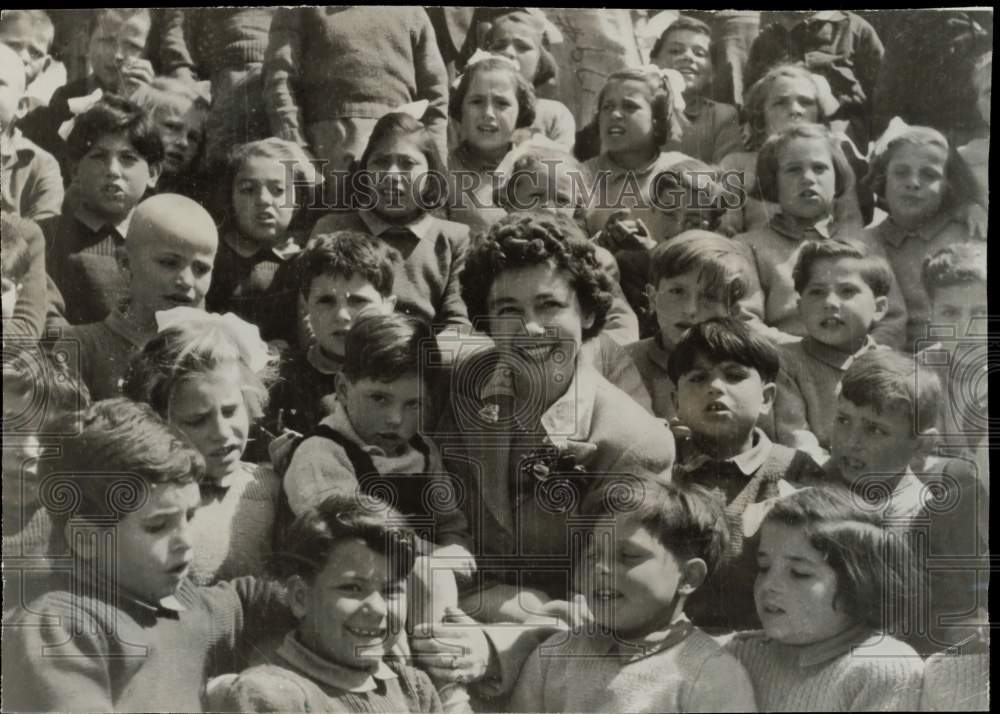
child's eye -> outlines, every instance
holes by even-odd
[[[162,532],[166,526],[166,521],[158,519],[145,524],[144,528],[147,533],[154,534]]]
[[[770,566],[768,564],[758,563],[757,566],[757,572],[760,573],[764,573],[768,572]]]
[[[838,415],[834,418],[836,423],[842,425],[849,425],[850,421],[848,418],[842,415]]]
[[[871,425],[866,428],[866,432],[870,434],[875,436],[882,437],[886,435],[886,432],[882,429],[873,425]]]
[[[240,405],[226,405],[221,409],[222,416],[228,419],[234,417],[238,411]]]
[[[370,395],[370,400],[374,403],[380,405],[387,403],[388,399],[385,395],[379,394]]]
[[[156,262],[161,266],[165,268],[172,269],[178,267],[179,263],[178,259],[172,258],[162,258]]]
[[[812,577],[813,574],[795,570],[794,569],[790,571],[793,578],[796,579],[803,580]]]
[[[361,591],[361,586],[355,583],[344,583],[338,586],[338,590],[345,593],[354,595],[355,594],[359,594]]]
[[[741,369],[731,369],[725,371],[724,376],[728,382],[733,383],[742,382],[748,376],[746,371]]]

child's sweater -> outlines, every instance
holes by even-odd
[[[756,711],[753,690],[745,670],[732,656],[725,653],[717,642],[687,621],[676,623],[660,643],[638,643],[633,647],[608,635],[561,632],[552,636],[530,655],[522,669],[507,710],[514,712],[679,712],[702,711]]]
[[[254,578],[243,578],[208,588],[198,587],[184,579],[174,595],[155,604],[139,600],[122,591],[106,592],[91,581],[74,580],[69,590],[52,590],[33,602],[4,633],[4,709],[26,711],[203,711],[202,693],[206,676],[241,669],[252,644],[264,631],[286,631],[293,626],[292,616],[282,602],[282,589]]]
[[[331,439],[319,436],[306,437],[295,450],[284,476],[283,487],[292,511],[297,514],[317,505],[332,493],[353,494],[365,488],[359,482],[375,474],[358,473],[347,449]],[[393,483],[412,475],[429,477],[432,481],[423,486],[422,504],[429,510],[427,504],[441,502],[430,497],[432,493],[441,494],[452,490],[452,486],[443,466],[440,452],[432,441],[419,435],[421,449],[409,443],[403,453],[396,455],[387,454],[378,447],[365,444],[356,433],[342,404],[338,401],[330,415],[319,423],[333,430],[366,453],[380,478],[375,488],[387,484],[391,487]],[[431,513],[412,514],[401,502],[396,504],[406,515],[433,515],[437,528],[432,538],[433,542],[467,540],[466,520],[458,503],[451,510],[445,509]]]
[[[371,211],[329,214],[318,222],[312,232],[312,236],[342,230],[358,231],[376,236],[403,255],[402,265],[396,266],[393,291],[397,297],[397,311],[421,318],[431,323],[438,332],[447,327],[465,327],[470,325],[467,309],[462,299],[459,278],[469,246],[469,232],[466,226],[425,214],[416,221],[405,226],[395,226],[386,222]]]
[[[133,357],[142,351],[149,337],[136,330],[118,310],[113,310],[103,321],[65,328],[60,339],[54,343],[57,350],[61,347],[67,350],[71,372],[80,379],[87,388],[93,401],[122,396],[122,384]]]
[[[305,352],[293,347],[282,356],[279,368],[279,381],[269,390],[268,411],[265,423],[266,428],[277,436],[285,428],[304,434],[310,431],[329,414],[329,409],[324,402],[336,392],[336,377],[340,367],[324,357],[317,357],[318,347],[314,344]],[[324,364],[328,369],[318,369],[319,364]]]
[[[265,341],[284,340],[291,344],[297,341],[297,328],[298,288],[291,260],[299,249],[297,243],[290,240],[279,250],[264,248],[248,253],[231,233],[226,233],[219,242],[210,289],[206,297],[206,310],[220,313],[231,311],[260,329],[261,336]]]
[[[874,349],[883,349],[869,336],[863,346],[853,354],[846,354],[807,336],[799,342],[780,345],[781,363],[773,411],[774,425],[769,434],[779,443],[815,454],[822,450],[829,450],[835,417],[835,402],[840,381],[850,365],[858,356]]]
[[[356,7],[280,8],[272,21],[264,71],[265,95],[275,135],[305,145],[304,130],[311,123],[347,117],[376,119],[402,105],[424,99],[430,103],[422,119],[437,139],[438,148],[443,152],[446,145],[448,87],[446,71],[427,12],[419,7]]]
[[[477,156],[464,144],[460,144],[449,152],[447,163],[449,174],[449,202],[447,208],[447,215],[450,220],[467,226],[473,237],[488,231],[490,227],[505,217],[507,213],[505,209],[495,204],[494,197],[494,186],[498,185],[499,175],[496,171],[500,161],[485,161]]]
[[[656,224],[653,214],[657,209],[652,206],[651,193],[653,182],[658,175],[681,161],[690,161],[691,157],[677,151],[663,151],[648,164],[637,169],[626,169],[620,166],[607,154],[602,154],[587,161],[585,165],[594,178],[595,194],[591,200],[587,223],[588,234],[593,235],[603,229],[609,217],[618,210],[630,209],[632,218],[640,219],[651,231]]]
[[[686,103],[684,114],[690,123],[679,140],[675,139],[668,143],[667,148],[673,149],[712,165],[717,165],[723,158],[732,153],[742,151],[743,143],[736,108],[730,104],[720,103],[704,97],[698,97]]]
[[[272,535],[281,484],[270,465],[243,463],[241,470],[216,483],[204,478],[201,482],[201,505],[191,522],[194,556],[189,576],[194,583],[205,585],[246,575],[264,575],[272,544]]]
[[[326,659],[303,646],[293,632],[289,633],[277,651],[278,663],[256,666],[238,675],[224,677],[210,684],[209,707],[214,710],[244,712],[378,712],[397,714],[404,712],[443,712],[437,690],[422,670],[394,662],[392,666],[381,660],[373,671],[352,669]]]
[[[679,482],[697,484],[720,493],[726,504],[725,511],[730,534],[729,545],[720,565],[701,587],[689,597],[685,611],[698,626],[715,631],[740,630],[759,626],[754,600],[753,585],[757,573],[756,548],[758,529],[765,512],[762,502],[793,492],[797,484],[812,483],[822,478],[822,470],[806,453],[775,444],[759,428],[754,430],[754,443],[750,450],[724,461],[715,460],[705,454],[689,439],[681,441],[679,447],[680,458],[673,477]]]
[[[78,214],[68,197],[64,204],[62,214],[40,222],[46,241],[46,270],[65,300],[65,318],[71,324],[98,323],[117,307],[127,288],[116,258],[117,252],[123,249],[131,215],[117,225],[103,224]]]
[[[881,342],[913,351],[925,346],[918,344],[918,340],[928,340],[927,328],[930,314],[930,300],[925,290],[921,279],[923,262],[926,257],[945,247],[971,239],[967,227],[947,211],[915,230],[904,229],[890,217],[864,232],[864,237],[868,243],[878,245],[890,263],[901,292],[906,311],[905,337],[902,343],[885,342],[879,337],[879,333],[873,333],[874,337]]]
[[[804,337],[807,333],[798,314],[798,295],[795,290],[792,275],[800,250],[806,241],[826,240],[834,237],[851,238],[863,243],[873,254],[885,256],[880,244],[866,232],[856,235],[845,236],[828,220],[808,229],[803,228],[782,214],[777,214],[766,227],[735,237],[749,246],[765,300],[764,323],[785,333]],[[871,337],[881,344],[896,347],[902,344],[908,303],[898,284],[894,280],[889,291],[889,311],[871,332]]]
[[[725,646],[745,667],[751,677],[759,708],[767,712],[858,711],[913,711],[919,704],[924,663],[911,647],[891,637],[857,626],[828,640],[799,647],[786,645],[769,639],[761,631],[739,633]]]
[[[672,396],[676,391],[676,387],[668,375],[667,368],[670,352],[664,349],[658,335],[628,345],[626,349],[636,366],[652,402],[652,414],[668,421],[677,415]]]
[[[989,637],[973,636],[958,646],[955,652],[943,652],[931,656],[925,663],[920,711],[990,711],[990,662]]]
[[[64,195],[63,181],[59,165],[53,156],[28,139],[15,127],[11,133],[0,138],[0,205],[4,211],[37,221],[57,215],[61,212]]]
[[[189,67],[203,78],[210,79],[218,72],[225,70],[243,71],[248,65],[263,62],[268,43],[268,34],[275,11],[273,7],[218,8],[189,8],[164,11],[164,34],[160,51],[161,73],[169,74],[181,67]]]

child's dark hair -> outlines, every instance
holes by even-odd
[[[699,223],[698,228],[712,232],[717,229],[726,210],[723,204],[723,187],[719,181],[717,169],[697,159],[687,159],[676,163],[653,178],[651,195],[653,206],[659,210],[670,210],[681,208],[691,211],[698,211]]]
[[[490,52],[494,32],[499,24],[504,21],[516,22],[531,26],[538,38],[537,48],[539,52],[539,58],[535,76],[527,78],[535,87],[539,87],[551,81],[557,76],[558,66],[549,49],[548,37],[539,18],[525,8],[511,8],[493,17],[484,38],[483,48]]]
[[[922,283],[927,294],[933,299],[936,291],[940,288],[979,282],[987,283],[987,259],[986,244],[978,242],[965,242],[951,245],[943,248],[926,257],[922,267]]]
[[[271,570],[280,578],[298,577],[311,584],[325,566],[335,547],[343,541],[361,540],[371,549],[388,559],[395,580],[405,579],[413,569],[416,553],[416,540],[414,532],[406,524],[405,518],[389,505],[370,497],[353,494],[334,494],[315,507],[307,510],[298,516],[285,533],[281,548],[273,555]]]
[[[646,85],[650,93],[650,104],[653,121],[653,139],[656,146],[662,146],[673,137],[680,136],[681,130],[680,117],[675,115],[670,85],[659,73],[644,68],[615,71],[608,77],[599,93],[593,124],[598,123],[605,92],[612,83],[630,81],[640,82]]]
[[[804,529],[810,545],[822,554],[826,562],[837,575],[837,591],[834,598],[834,607],[850,616],[853,620],[875,630],[891,630],[893,623],[886,618],[901,618],[907,610],[903,603],[917,593],[917,574],[908,546],[901,533],[883,528],[878,514],[862,507],[844,490],[823,488],[806,488],[777,500],[767,514],[764,522]]]
[[[687,31],[704,35],[709,39],[709,55],[715,65],[715,49],[712,39],[712,33],[710,27],[705,23],[695,18],[689,16],[681,15],[666,28],[657,40],[652,49],[649,56],[654,59],[658,58],[671,33],[682,31]]]
[[[347,279],[358,276],[369,282],[384,298],[392,294],[395,268],[403,262],[399,252],[385,243],[367,234],[355,231],[337,231],[315,235],[310,239],[305,248],[295,259],[298,282],[303,296],[308,298],[314,279],[326,275],[335,275]]]
[[[830,153],[835,176],[835,196],[839,197],[855,190],[856,177],[843,151],[840,142],[827,127],[819,124],[802,123],[789,126],[781,132],[768,138],[760,149],[757,159],[757,174],[756,193],[760,199],[773,203],[780,203],[778,189],[779,160],[782,152],[793,141],[800,139],[814,139],[824,142]]]
[[[21,281],[30,268],[31,258],[27,241],[19,228],[28,221],[15,218],[11,218],[6,212],[0,215],[0,226],[2,230],[0,234],[0,276],[16,283]]]
[[[884,297],[889,295],[893,277],[891,268],[885,259],[872,253],[861,243],[843,239],[829,239],[820,241],[808,241],[801,249],[792,273],[795,290],[801,295],[811,279],[812,270],[817,261],[825,259],[829,260],[846,259],[859,261],[859,272],[862,279],[868,286],[876,297]]]
[[[649,283],[655,289],[661,280],[673,278],[697,269],[699,276],[699,284],[703,284],[706,290],[719,296],[728,305],[732,306],[749,294],[751,283],[749,278],[753,269],[746,251],[740,243],[715,233],[701,230],[685,231],[668,241],[658,244],[650,253]]]
[[[127,134],[128,140],[143,159],[152,167],[158,166],[163,162],[164,152],[162,141],[149,116],[140,106],[128,99],[117,95],[105,95],[102,99],[77,117],[67,140],[67,155],[72,162],[79,162],[102,137],[122,133]]]
[[[404,137],[412,141],[414,145],[425,157],[428,167],[428,171],[423,180],[420,205],[427,210],[438,208],[445,204],[448,198],[447,169],[434,137],[423,123],[409,114],[402,112],[392,112],[383,116],[376,122],[364,151],[356,164],[353,185],[365,175],[365,181],[373,181],[365,172],[374,153],[388,141]]]
[[[77,418],[81,429],[76,436],[63,440],[58,470],[46,476],[41,485],[41,501],[62,524],[71,517],[120,519],[141,507],[153,487],[167,483],[182,485],[200,481],[205,471],[205,461],[181,433],[158,417],[149,406],[122,398],[98,401]]]
[[[354,323],[345,338],[343,375],[353,383],[365,378],[380,382],[391,382],[408,375],[418,375],[427,380],[433,381],[436,366],[441,365],[436,353],[436,342],[432,327],[424,320],[400,313],[393,313],[386,315],[364,315]]]
[[[587,516],[619,515],[638,522],[652,533],[679,561],[698,557],[706,563],[708,574],[714,572],[726,551],[729,535],[722,497],[698,485],[681,485],[669,482],[662,483],[646,479],[630,478],[626,480],[615,479],[595,489],[584,500],[581,510]]]
[[[858,356],[847,369],[841,381],[840,396],[856,406],[870,408],[880,414],[889,411],[905,414],[917,434],[936,426],[942,407],[942,386],[940,380],[933,370],[917,370],[917,358],[886,349],[870,351]]]
[[[875,155],[868,173],[864,180],[878,198],[880,207],[885,208],[886,179],[889,165],[894,154],[903,146],[937,146],[947,153],[944,181],[945,185],[939,212],[944,213],[952,210],[963,204],[974,203],[985,206],[985,199],[973,172],[942,133],[933,128],[921,126],[910,126],[901,132],[890,141],[884,149]]]
[[[488,71],[506,71],[511,76],[518,105],[518,112],[514,129],[529,127],[534,123],[536,115],[536,97],[532,84],[522,76],[516,63],[504,57],[497,56],[482,60],[466,68],[460,79],[457,88],[450,94],[448,111],[450,119],[457,123],[462,122],[462,109],[464,100],[476,74]]]
[[[824,94],[829,91],[827,87],[822,87],[817,83],[816,76],[802,66],[791,64],[782,64],[774,67],[750,87],[746,94],[742,114],[751,134],[747,143],[749,150],[758,150],[768,137],[765,110],[772,86],[779,78],[803,79],[810,82],[816,88],[817,110],[817,122],[825,125],[828,119],[824,111]],[[826,100],[833,99],[831,94]]]
[[[743,322],[733,318],[713,318],[691,327],[678,343],[668,359],[668,375],[676,385],[685,374],[694,369],[696,360],[700,356],[713,364],[729,361],[755,369],[764,383],[775,382],[780,368],[780,355],[774,344],[766,337],[754,331]]]
[[[594,245],[587,240],[575,222],[564,216],[542,211],[510,213],[495,224],[473,244],[467,257],[465,268],[461,274],[462,295],[473,321],[486,319],[488,315],[488,296],[494,282],[506,270],[551,263],[566,276],[579,301],[583,315],[593,315],[593,324],[581,334],[585,340],[598,334],[603,326],[612,302],[612,280],[598,263]]]

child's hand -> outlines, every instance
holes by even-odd
[[[446,611],[446,623],[427,623],[416,626],[410,640],[411,651],[419,664],[439,687],[445,684],[466,684],[476,681],[485,675],[490,661],[491,647],[480,625],[457,607],[449,607]]]
[[[629,211],[617,211],[610,216],[597,240],[598,244],[614,253],[620,250],[651,249],[656,246],[656,242],[643,222],[639,219],[632,219]]]
[[[280,474],[287,470],[288,463],[295,440],[303,436],[295,431],[287,429],[284,432],[272,440],[268,446],[268,451],[271,462],[276,472]]]
[[[450,569],[458,577],[470,579],[477,570],[475,558],[467,548],[460,544],[452,544],[434,548],[431,555],[435,559],[441,559],[442,562],[435,563],[436,566]]]
[[[543,607],[545,614],[559,619],[566,623],[571,629],[577,629],[589,624],[593,623],[593,616],[587,604],[585,596],[581,593],[575,593],[570,600],[554,599]]]
[[[125,96],[130,96],[143,85],[147,85],[151,83],[155,75],[152,64],[149,60],[138,58],[134,58],[124,62],[119,70],[121,78],[121,88]]]

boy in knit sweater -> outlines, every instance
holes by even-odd
[[[731,537],[718,570],[691,599],[687,612],[698,626],[724,631],[754,627],[758,623],[752,596],[756,567],[756,533],[768,501],[795,490],[792,484],[820,479],[822,472],[809,455],[772,442],[756,423],[771,412],[779,363],[778,351],[769,339],[752,331],[742,322],[730,318],[708,320],[691,328],[675,349],[668,362],[668,373],[677,387],[675,403],[680,424],[690,431],[690,437],[678,441],[678,460],[674,475],[677,482],[699,484],[722,494]]]
[[[726,547],[726,524],[720,501],[705,490],[634,479],[608,485],[587,498],[582,512],[596,521],[576,574],[576,587],[586,598],[595,626],[568,635],[563,631],[549,638],[529,657],[521,672],[507,711],[608,712],[756,711],[755,697],[745,669],[683,615],[686,601],[718,564]]]
[[[830,405],[835,401],[838,387],[843,374],[857,355],[879,347],[870,335],[872,328],[887,314],[892,272],[884,258],[870,253],[862,245],[847,241],[827,240],[807,243],[800,252],[793,273],[794,288],[799,295],[798,312],[807,334],[801,341],[780,345],[782,366],[778,379],[774,407],[774,427],[770,435],[779,443],[806,451],[822,463],[827,458],[834,418]]]
[[[204,461],[179,432],[163,423],[148,407],[125,400],[109,400],[95,405],[82,414],[80,434],[63,442],[62,468],[46,486],[52,497],[73,490],[72,504],[58,515],[56,531],[71,545],[73,576],[16,614],[4,636],[4,709],[38,711],[202,711],[205,676],[240,669],[258,632],[255,623],[265,623],[276,632],[288,631],[293,622],[277,588],[248,577],[209,588],[194,587],[186,577],[193,553],[188,522],[200,502],[198,482],[204,472]]]

